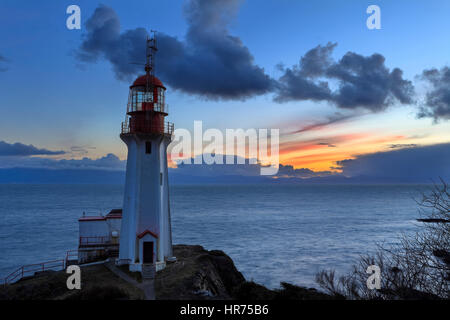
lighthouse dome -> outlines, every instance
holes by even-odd
[[[147,77],[151,78],[151,81],[148,83],[150,83],[155,87],[159,87],[165,89],[166,89],[163,84],[157,77],[149,75],[145,75],[141,76],[136,79],[131,87],[131,88],[141,86],[146,86],[147,84]]]

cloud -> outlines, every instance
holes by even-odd
[[[106,170],[121,171],[125,170],[126,165],[126,161],[123,161],[113,154],[109,154],[97,159],[91,159],[86,157],[82,159],[68,159],[70,160],[62,159],[60,160],[36,157],[25,157],[9,156],[0,158],[0,168],[32,168],[51,169],[60,170],[64,169],[75,170]]]
[[[77,58],[81,61],[87,63],[95,63],[101,59],[105,59],[110,62],[118,79],[123,80],[130,80],[132,76],[136,75],[143,70],[143,67],[132,63],[145,63],[145,50],[147,31],[143,28],[139,28],[121,33],[120,26],[120,21],[117,15],[113,9],[104,5],[100,5],[86,23],[86,28],[87,32],[84,36],[84,39],[77,53]]]
[[[299,129],[291,133],[299,133],[311,131],[320,130],[337,123],[344,122],[350,119],[357,117],[359,115],[343,115],[339,113],[335,113],[334,115],[328,116],[326,120],[318,122],[304,126]]]
[[[333,59],[333,53],[338,43],[330,43],[319,45],[306,52],[300,59],[299,63],[287,68],[279,65],[282,75],[276,80],[267,75],[264,69],[255,63],[253,55],[239,37],[230,34],[229,25],[235,19],[243,0],[187,0],[184,7],[184,15],[187,25],[186,35],[182,39],[163,33],[158,33],[158,48],[156,73],[168,86],[182,92],[213,100],[241,100],[274,92],[274,101],[281,103],[291,101],[314,101],[331,103],[339,108],[348,110],[363,109],[373,112],[379,112],[395,104],[415,104],[415,89],[412,82],[403,77],[403,71],[398,68],[388,68],[385,63],[385,57],[377,53],[367,56],[352,52],[348,52],[339,59]],[[143,73],[143,66],[138,64],[145,62],[145,40],[148,34],[145,28],[121,30],[119,17],[113,9],[101,4],[86,22],[85,34],[76,55],[77,59],[85,63],[95,63],[104,59],[110,63],[117,78],[129,82],[138,75]],[[420,77],[431,84],[432,88],[426,95],[425,104],[420,107],[418,117],[433,117],[435,121],[450,119],[450,69],[446,67],[439,69],[425,70]],[[0,54],[0,71],[7,70],[1,64],[9,61]]]
[[[277,176],[281,178],[296,178],[305,179],[317,177],[321,177],[333,175],[335,174],[330,171],[314,171],[307,168],[304,168],[294,169],[294,167],[290,165],[281,165],[280,163],[279,170]]]
[[[289,68],[282,69],[284,73],[279,80],[278,91],[274,101],[280,102],[309,100],[318,101],[328,101],[343,109],[350,109],[363,108],[375,112],[381,111],[397,102],[404,104],[413,103],[414,88],[412,82],[404,79],[402,70],[395,68],[391,71],[385,65],[385,58],[380,54],[374,54],[366,57],[353,52],[348,52],[338,61],[334,61],[331,56],[337,44],[329,43],[324,46],[320,45],[308,51],[300,60],[299,64]],[[330,84],[336,82],[337,88],[333,90]]]
[[[249,183],[254,182],[263,182],[272,181],[276,178],[277,181],[293,180],[298,179],[305,179],[317,177],[334,176],[335,172],[325,171],[318,172],[305,168],[294,169],[292,165],[284,165],[280,164],[278,172],[275,176],[261,176],[261,163],[250,164],[249,159],[245,159],[245,164],[237,164],[239,157],[234,156],[234,164],[225,164],[225,157],[223,164],[213,164],[209,165],[200,160],[202,164],[194,164],[194,159],[190,159],[192,164],[187,164],[179,163],[177,168],[170,169],[169,175],[172,175],[175,181],[179,180],[186,181],[206,181],[203,179],[213,179],[210,181],[220,181]],[[220,155],[215,156],[220,158]]]
[[[95,150],[96,148],[97,147],[85,146],[72,146],[70,149],[71,156],[72,155],[87,155],[89,152],[89,150]]]
[[[333,60],[330,56],[337,45],[337,43],[333,43],[329,42],[327,45],[323,46],[319,45],[316,47],[310,50],[301,58],[298,69],[299,74],[303,76],[312,78],[321,76],[326,73],[327,69],[333,65]]]
[[[334,100],[339,107],[344,108],[348,108],[363,107],[372,111],[380,111],[393,104],[395,100],[403,104],[413,103],[412,96],[414,92],[414,88],[411,82],[403,79],[403,73],[401,69],[396,68],[391,71],[385,66],[385,58],[379,54],[374,54],[368,57],[365,57],[349,51],[339,62],[328,69],[327,75],[332,78],[338,79],[340,86],[338,92],[334,94]]]
[[[56,162],[56,167],[60,169],[94,169],[117,170],[125,170],[126,164],[126,160],[120,160],[115,154],[110,153],[105,156],[97,159],[84,158],[80,160],[75,159],[65,160],[60,160]]]
[[[5,58],[4,56],[0,54],[0,72],[4,72],[8,70],[8,69],[5,65],[9,63],[10,62],[9,59]]]
[[[349,142],[355,142],[359,140],[366,140],[372,136],[366,133],[351,133],[349,134],[326,134],[316,138],[308,139],[292,140],[284,142],[281,142],[279,147],[280,155],[288,154],[290,157],[295,156],[293,159],[300,159],[305,158],[301,154],[306,151],[323,150],[325,146],[330,148],[337,147],[341,144],[345,144]],[[313,157],[317,161],[324,160],[324,156],[328,155],[332,157],[337,157],[334,152],[324,154],[323,152],[309,154],[305,157]],[[388,137],[387,141],[392,141],[392,137]]]
[[[279,78],[278,93],[274,100],[278,102],[309,100],[318,101],[327,100],[331,100],[332,94],[327,81],[316,81],[316,78],[323,75],[331,64],[331,54],[336,44],[329,43],[324,47],[318,46],[308,51],[300,60],[299,64],[289,68],[279,67],[285,73]]]
[[[450,68],[444,66],[441,70],[435,69],[424,70],[420,78],[431,84],[431,90],[427,92],[426,96],[425,105],[421,107],[418,115],[420,118],[427,117],[432,117],[435,121],[444,120],[450,120]]]
[[[391,149],[407,148],[411,148],[418,147],[418,145],[416,144],[392,144],[388,147]]]
[[[241,100],[268,93],[275,93],[274,101],[278,102],[311,100],[316,101],[326,101],[344,109],[364,108],[373,112],[381,111],[398,101],[403,104],[413,103],[414,87],[410,81],[403,79],[403,72],[397,68],[390,70],[385,66],[385,58],[379,54],[364,56],[351,52],[346,53],[338,62],[333,59],[332,54],[337,44],[331,43],[311,49],[300,59],[299,64],[288,68],[280,67],[284,74],[277,80],[273,79],[265,73],[264,69],[257,65],[252,54],[239,37],[230,34],[229,26],[238,13],[242,0],[188,0],[184,7],[184,14],[187,24],[187,31],[184,38],[180,39],[163,33],[158,34],[158,50],[156,73],[171,88],[212,100]],[[129,81],[142,72],[143,66],[132,63],[143,63],[145,59],[145,40],[148,32],[143,28],[139,28],[122,31],[119,18],[113,9],[101,4],[86,22],[86,33],[77,53],[77,58],[84,63],[94,63],[102,59],[110,62],[118,79]]]
[[[208,165],[204,163],[199,165],[179,164],[176,169],[169,168],[169,175],[172,181],[183,183],[224,182],[247,183],[255,183],[272,181],[287,182],[317,182],[330,183],[353,182],[357,183],[384,182],[430,182],[439,178],[450,179],[450,168],[448,164],[450,160],[450,144],[394,149],[384,152],[356,156],[356,159],[339,161],[333,170],[342,170],[342,174],[329,171],[316,171],[306,168],[295,169],[292,165],[280,164],[276,177],[260,176],[260,164],[249,164],[248,159],[245,164],[237,165],[216,164]],[[10,168],[11,181],[20,181],[19,173],[26,176],[34,172],[42,172],[40,181],[47,182],[46,177],[50,175],[61,177],[58,181],[67,182],[64,178],[64,172],[70,171],[75,173],[78,169],[80,177],[89,176],[92,171],[100,172],[123,173],[126,167],[126,161],[120,159],[112,153],[98,159],[85,158],[81,159],[60,160],[36,157],[5,156],[0,158],[0,167],[6,178]],[[91,176],[90,182],[102,181],[104,177],[97,180]],[[122,183],[122,176],[118,176],[117,183]],[[60,176],[48,172],[63,172]],[[20,170],[39,170],[37,171],[16,171]]]
[[[45,149],[40,149],[32,145],[27,145],[19,143],[10,144],[4,141],[0,141],[0,157],[5,156],[23,156],[46,155],[61,155],[67,153],[64,151],[53,151]]]
[[[238,37],[229,34],[228,25],[235,18],[242,0],[189,0],[185,6],[185,15],[188,26],[186,35],[183,41],[163,33],[158,34],[157,74],[163,82],[178,90],[210,99],[243,99],[266,93],[272,90],[274,83],[261,67],[257,66],[251,53]],[[84,62],[95,62],[101,59],[105,59],[111,63],[118,79],[129,81],[133,77],[142,72],[143,67],[129,63],[145,61],[145,40],[147,33],[144,27],[121,32],[119,19],[114,10],[106,6],[100,5],[86,23],[87,33],[79,49],[78,58]]]
[[[333,148],[337,147],[337,146],[331,143],[325,142],[320,142],[322,143],[318,143],[318,145],[323,146],[327,146]]]
[[[260,176],[261,164],[250,164],[248,159],[244,159],[245,164],[238,164],[238,157],[242,162],[242,157],[234,156],[233,164],[226,164],[226,158],[224,155],[216,154],[214,158],[222,158],[222,164],[212,163],[214,164],[206,164],[201,156],[197,156],[197,160],[198,161],[194,162],[194,158],[189,159],[191,164],[187,163],[181,163],[181,160],[177,161],[177,168],[172,170],[174,173],[193,176],[227,176],[231,175],[248,176]],[[193,164],[198,163],[200,164]]]
[[[194,164],[194,158],[190,159],[192,164],[179,163],[176,168],[169,168],[170,174],[175,180],[180,179],[183,181],[204,181],[197,179],[202,178],[211,179],[229,177],[231,180],[226,181],[246,182],[246,180],[256,182],[261,182],[271,180],[274,176],[261,176],[261,164],[250,164],[249,159],[245,159],[243,164],[237,164],[239,157],[235,156],[234,161],[232,165],[225,163],[225,157],[223,156],[223,164],[213,164],[209,165],[201,161],[201,164]],[[0,169],[37,169],[57,171],[77,170],[82,171],[125,171],[126,167],[126,160],[121,160],[113,154],[107,154],[106,156],[96,159],[91,159],[86,157],[82,159],[64,159],[60,160],[36,157],[26,157],[10,156],[0,158]],[[291,166],[286,166],[280,165],[277,177],[284,178],[302,178],[319,177],[329,174],[329,172],[315,172],[306,168],[300,169],[295,169]],[[220,158],[220,155],[215,156]]]
[[[405,148],[384,152],[375,153],[357,156],[356,159],[340,161],[338,164],[342,170],[343,176],[352,177],[365,176],[383,180],[431,182],[433,179],[436,180],[440,177],[450,179],[450,143],[442,144],[428,146]]]

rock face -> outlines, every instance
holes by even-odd
[[[176,262],[168,264],[165,269],[157,273],[155,281],[155,287],[156,299],[172,300],[189,299],[231,299],[233,295],[234,290],[245,282],[245,278],[236,268],[232,260],[224,252],[216,250],[208,251],[200,246],[174,245],[174,254],[177,258]]]
[[[272,290],[253,282],[247,282],[243,276],[236,268],[231,258],[221,251],[216,250],[208,251],[201,246],[175,245],[174,254],[177,258],[177,262],[170,264],[163,270],[157,273],[155,280],[155,289],[156,299],[173,300],[201,300],[222,299],[257,300],[326,300],[341,298],[331,296],[311,288],[304,288],[283,282],[280,289]]]

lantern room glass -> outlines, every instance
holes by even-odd
[[[152,104],[154,111],[161,112],[166,112],[165,103],[165,89],[161,87],[155,87],[154,92],[150,92],[146,91],[146,87],[142,86],[133,87],[130,91],[128,102],[127,112],[143,111],[143,103],[148,103]]]

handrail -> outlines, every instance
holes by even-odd
[[[72,258],[76,258],[78,261],[78,250],[70,250],[66,252],[66,259],[53,260],[34,264],[24,265],[13,271],[8,276],[3,279],[3,284],[6,285],[17,281],[28,275],[34,275],[38,272],[42,272],[56,269],[60,270],[64,270],[68,265],[68,261]]]
[[[61,270],[65,270],[65,260],[54,260],[50,261],[34,264],[25,265],[17,269],[4,278],[4,285],[6,285],[17,281],[28,275],[34,275],[38,272],[42,272],[56,269]]]
[[[78,259],[78,250],[70,250],[66,252],[66,259],[65,257],[66,266],[67,268],[68,261],[72,259],[69,258],[76,258],[77,261]]]
[[[7,277],[4,278],[4,283],[5,285],[12,282],[19,276],[23,277],[23,266],[10,273]]]
[[[133,129],[131,128],[129,118],[126,122],[122,122],[121,129],[121,133],[123,134],[136,133],[160,133],[168,135],[173,135],[174,131],[174,124],[170,122],[166,122],[163,124],[157,125],[151,124],[147,124],[145,121],[136,123],[133,127]]]
[[[109,242],[109,237],[99,236],[92,236],[90,237],[80,237],[79,239],[79,243],[80,245],[105,244]]]

